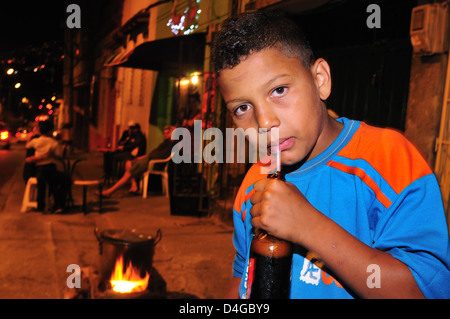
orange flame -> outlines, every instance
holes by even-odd
[[[111,281],[112,290],[115,292],[124,293],[141,292],[147,289],[148,282],[150,275],[146,272],[145,278],[141,278],[139,270],[134,267],[130,261],[127,266],[124,274],[124,267],[123,256],[121,255],[116,261],[115,268],[111,276],[110,283]]]

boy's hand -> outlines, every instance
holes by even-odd
[[[276,237],[301,245],[319,256],[321,261],[330,269],[359,296],[365,298],[424,298],[409,268],[403,263],[389,254],[366,245],[349,233],[336,223],[321,213],[312,206],[294,185],[283,181],[272,179],[263,179],[254,184],[255,192],[251,198],[253,206],[250,211],[253,226],[264,230]],[[370,264],[376,264],[383,270],[381,289],[373,289],[367,285],[368,274],[366,270]]]
[[[294,185],[284,181],[267,178],[254,183],[254,188],[255,192],[251,198],[251,202],[253,206],[250,211],[252,218],[252,226],[263,229],[273,236],[299,244],[303,243],[306,234],[311,225],[310,220],[316,211],[314,207],[308,202],[304,196]]]

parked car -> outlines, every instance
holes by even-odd
[[[9,149],[10,147],[10,142],[11,144],[10,137],[11,139],[10,133],[5,123],[0,123],[0,149]]]
[[[32,132],[27,130],[26,128],[19,128],[16,133],[15,135],[17,142],[22,143],[27,142],[29,138],[32,134]]]

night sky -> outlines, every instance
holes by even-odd
[[[61,0],[21,1],[17,0],[1,1],[0,8],[0,99],[3,106],[2,115],[9,114],[16,118],[31,119],[44,111],[38,108],[41,103],[42,99],[48,99],[54,95],[61,97],[62,89],[64,45],[64,34],[66,17],[70,14],[66,12],[67,1]],[[10,75],[6,75],[6,70],[13,67],[17,73]],[[23,96],[27,98],[32,106],[21,104]],[[13,89],[15,83],[21,83],[21,88]]]
[[[56,40],[62,40],[65,23],[67,1],[61,0],[21,1],[14,0],[3,1],[0,5],[0,52],[8,51],[21,48],[31,44],[38,45],[47,41]]]

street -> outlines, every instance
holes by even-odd
[[[17,169],[18,170],[22,170],[25,156],[25,148],[24,144],[12,143],[10,150],[6,150],[0,149],[0,211],[3,211],[6,199],[11,189],[9,184]]]

